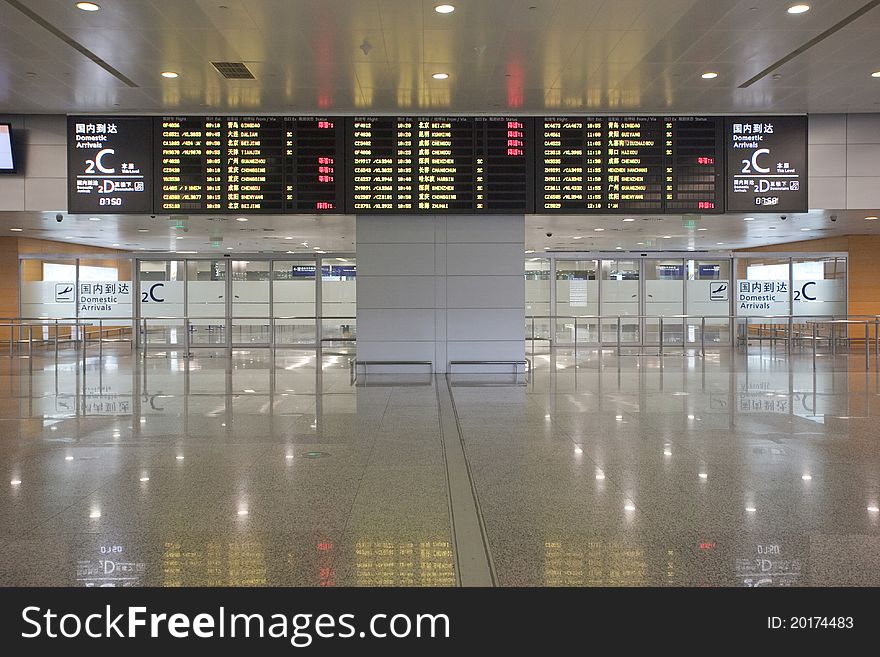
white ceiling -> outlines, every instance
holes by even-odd
[[[88,216],[65,215],[61,223],[56,222],[55,213],[25,212],[0,212],[0,222],[6,234],[115,248],[128,251],[196,251],[200,254],[233,252],[256,253],[314,252],[318,249],[329,252],[355,252],[355,217],[339,215],[294,215],[250,217],[249,222],[237,222],[234,217],[192,216],[182,221],[165,216],[101,215],[100,221],[90,221]],[[781,220],[779,214],[754,214],[754,221],[745,221],[742,214],[681,216],[633,215],[634,221],[624,221],[625,216],[533,215],[526,216],[526,248],[540,252],[547,248],[566,251],[586,250],[667,251],[694,248],[698,251],[725,251],[812,239],[857,234],[880,235],[880,220],[866,221],[867,211],[812,211]],[[425,217],[411,216],[410,221],[424,221]],[[11,227],[22,228],[22,232],[7,232]]]
[[[458,10],[446,16],[433,11],[436,0],[97,0],[103,9],[90,14],[76,9],[73,0],[17,0],[40,20],[17,10],[15,0],[0,0],[0,113],[157,112],[227,113],[484,112],[517,111],[525,114],[602,112],[687,113],[880,111],[880,79],[869,75],[880,67],[880,8],[875,8],[773,71],[746,89],[739,86],[867,4],[867,0],[808,0],[812,11],[796,16],[786,13],[790,0],[451,0]],[[98,222],[70,215],[57,224],[53,213],[0,212],[2,226],[25,228],[21,235],[134,250],[255,251],[353,251],[354,217],[302,216],[252,217],[246,224],[228,218],[190,217],[185,233],[166,217],[105,216]],[[638,217],[626,223],[621,216],[528,216],[527,249],[637,250],[734,249],[824,236],[880,232],[880,222],[865,222],[866,212],[840,212],[834,224],[826,211],[814,211],[783,222],[775,215],[756,215],[756,222],[743,222],[743,215],[705,216],[698,222],[706,231],[685,227],[680,217]],[[217,60],[246,62],[258,79],[247,81],[224,80],[209,63]],[[80,44],[137,86],[129,86],[62,39],[59,33]],[[169,69],[181,74],[169,81],[158,74]],[[433,72],[449,72],[449,80],[432,80]],[[701,80],[701,72],[718,71],[715,80]],[[224,235],[219,246],[210,238]]]
[[[73,0],[17,0],[44,21],[98,56],[138,86],[129,87],[42,25],[15,8],[16,0],[0,0],[0,112],[255,112],[275,113],[428,111],[435,112],[557,111],[722,112],[874,112],[880,105],[880,80],[869,75],[880,68],[880,8],[874,9],[800,55],[745,90],[738,86],[867,4],[867,0],[810,0],[811,11],[797,16],[785,12],[793,0],[452,0],[458,10],[445,16],[432,11],[436,0],[98,0],[103,10],[89,13],[76,9]],[[212,60],[245,61],[258,78],[251,81],[226,81],[209,65]],[[165,69],[181,73],[175,81],[159,77]],[[714,81],[699,78],[707,69],[720,73]],[[432,80],[433,72],[449,72],[448,81]],[[367,55],[359,48],[366,42],[371,46]]]

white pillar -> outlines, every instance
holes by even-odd
[[[407,360],[433,361],[435,372],[446,373],[449,360],[523,360],[525,355],[524,332],[524,217],[487,215],[387,216],[361,215],[356,218],[358,283],[357,294],[357,358],[362,361]],[[510,372],[510,366],[483,366],[469,371]],[[413,367],[388,367],[383,371],[414,372]]]

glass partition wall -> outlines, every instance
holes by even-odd
[[[20,316],[46,318],[49,330],[54,333],[54,320],[59,320],[61,338],[74,336],[74,322],[94,340],[101,331],[104,340],[133,337],[137,344],[153,349],[195,348],[314,346],[326,341],[343,346],[353,343],[356,335],[356,261],[353,255],[344,253],[315,256],[308,254],[279,256],[183,257],[172,254],[138,258],[136,254],[57,258],[50,255],[23,255],[20,260]]]
[[[624,257],[620,254],[548,253],[525,259],[527,338],[533,323],[541,327],[541,316],[553,316],[555,325],[548,338],[561,347],[575,344],[653,346],[666,345],[733,345],[736,335],[741,340],[779,340],[790,328],[794,337],[804,328],[807,317],[847,315],[847,254],[769,253],[746,252],[730,254],[701,254],[655,253],[648,256]],[[557,282],[548,295],[540,285],[548,278]]]

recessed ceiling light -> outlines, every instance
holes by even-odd
[[[237,216],[236,221],[241,222],[246,222],[250,220],[246,217],[238,217]]]
[[[295,239],[291,236],[288,236],[283,239],[287,240],[291,240]]]
[[[701,78],[706,79],[713,79],[718,77],[718,73],[716,72],[706,72],[701,75]]]
[[[101,221],[101,218],[99,217],[89,217],[89,221],[93,221],[96,222]]]
[[[114,247],[119,247],[120,245],[119,243],[115,243],[111,245]]]
[[[234,247],[226,247],[226,250],[233,250]]]
[[[812,476],[808,474],[804,474],[801,478],[805,481],[810,481],[812,480]]]
[[[665,235],[661,237],[664,239],[670,239],[673,237],[670,235]]]
[[[756,507],[750,506],[749,506],[745,508],[746,513],[747,512],[752,513],[756,512]]]
[[[185,238],[182,236],[177,236],[176,238],[177,240],[181,240]]]
[[[880,71],[876,71],[871,73],[871,77],[878,78],[880,78]]]
[[[530,254],[534,253],[534,250],[525,250],[524,253],[526,254]]]
[[[10,228],[10,231],[15,232],[22,232],[23,230],[23,229],[18,227],[17,227]]]
[[[753,218],[755,217],[744,217],[743,220],[748,222],[756,220]]]
[[[75,237],[73,236],[64,236],[65,239],[72,239]]]
[[[99,11],[101,7],[97,4],[92,2],[77,2],[75,6],[79,9],[83,11],[90,12],[94,12]]]
[[[144,228],[140,228],[136,230],[138,231],[136,232],[144,233],[149,232],[149,229]]]
[[[622,247],[620,246],[615,247],[616,250],[622,250]]]
[[[442,14],[447,14],[451,13],[455,11],[455,6],[448,4],[441,4],[434,7],[434,12]]]
[[[867,221],[874,221],[878,219],[878,217],[876,216],[869,216],[865,217],[866,222]]]
[[[19,479],[14,479],[10,481],[10,484],[13,486],[17,486],[21,485],[22,481]]]
[[[704,227],[703,228],[699,228],[696,230],[701,231],[707,231],[708,229]]]
[[[873,506],[868,506],[867,509],[869,512],[876,513],[880,512],[880,507],[879,507],[875,505],[871,505]]]
[[[583,239],[583,236],[573,236],[572,239],[574,240],[578,240]]]
[[[161,76],[168,79],[174,79],[179,77],[179,73],[172,71],[163,71],[162,73],[161,71]]]
[[[597,232],[601,232],[605,230],[605,228],[598,227],[593,229],[595,230],[593,231]]]
[[[327,252],[323,250],[317,250],[316,253],[320,254],[324,254]]]
[[[717,242],[716,245],[724,245],[724,242]]]
[[[803,232],[807,232],[811,230],[810,228],[805,227],[800,229]]]
[[[690,246],[686,248],[688,249],[686,250],[691,251],[695,251],[695,247],[691,246]]]
[[[443,80],[448,79],[449,75],[446,73],[442,73],[438,72],[433,74],[432,77],[437,80]]]
[[[634,511],[636,507],[631,503],[627,503],[624,508],[625,508],[626,511]]]
[[[623,219],[623,222],[633,222],[636,220],[633,218],[628,217]]]
[[[787,13],[792,14],[801,14],[806,12],[810,10],[810,6],[806,4],[795,4],[787,9]]]
[[[637,245],[642,246],[646,245],[645,244],[644,242],[637,242]]]

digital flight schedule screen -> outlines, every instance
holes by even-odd
[[[364,116],[349,118],[347,129],[348,192],[347,208],[350,213],[491,213],[531,211],[533,179],[532,123],[530,119],[506,117],[419,117]]]
[[[538,145],[536,213],[582,213],[586,214],[722,212],[723,167],[722,120],[699,117],[648,117],[561,116],[540,118],[536,129]]]
[[[219,117],[182,116],[157,118],[155,128],[155,156],[156,178],[155,211],[162,213],[227,213],[262,214],[343,212],[344,169],[342,164],[344,124],[339,118],[320,117],[242,116]]]

